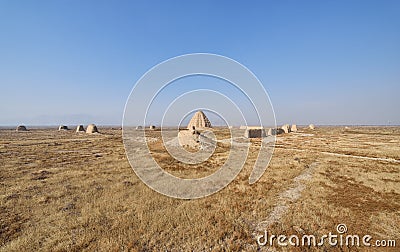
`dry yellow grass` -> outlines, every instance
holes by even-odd
[[[345,223],[352,234],[370,234],[376,239],[395,239],[400,244],[400,161],[400,135],[400,127],[360,127],[347,130],[337,127],[320,127],[313,131],[307,130],[279,136],[271,163],[260,181],[252,185],[247,184],[257,153],[259,142],[253,141],[252,148],[244,169],[234,181],[223,190],[206,198],[194,200],[182,200],[169,198],[151,190],[137,178],[126,159],[120,130],[100,129],[101,135],[80,135],[73,132],[60,132],[49,130],[32,130],[28,132],[17,132],[10,130],[0,130],[0,246],[3,251],[30,251],[34,250],[59,251],[95,250],[102,251],[210,251],[254,251],[267,249],[258,246],[254,236],[265,229],[274,234],[298,234],[303,233],[320,235],[336,231],[336,224]],[[226,157],[227,146],[220,145],[206,166],[187,167],[169,158],[159,141],[150,146],[156,158],[166,170],[176,175],[196,177],[210,174]],[[325,246],[311,250],[349,250],[344,248]],[[285,250],[304,251],[305,247],[289,247]],[[225,133],[217,131],[216,136],[226,137]],[[352,251],[362,251],[366,248],[351,248]],[[152,132],[154,138],[158,132]]]

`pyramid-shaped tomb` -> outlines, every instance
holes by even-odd
[[[191,130],[191,128],[192,130],[194,125],[195,129],[204,128],[210,128],[212,127],[210,122],[209,120],[204,113],[200,110],[194,114],[189,123],[187,128]]]

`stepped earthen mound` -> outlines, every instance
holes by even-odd
[[[211,123],[204,113],[200,110],[196,112],[191,119],[187,127],[189,130],[205,128],[212,128]]]
[[[78,125],[76,129],[76,132],[85,132],[84,126],[82,125]]]
[[[98,133],[98,130],[96,125],[92,124],[88,125],[88,126],[86,130],[86,133]]]
[[[261,138],[266,136],[264,128],[247,128],[245,131],[244,136],[247,138]]]
[[[178,132],[178,138],[179,144],[183,147],[188,147],[193,149],[197,149],[200,148],[199,138],[199,134],[195,131],[193,132],[189,130],[183,130]]]
[[[277,135],[285,133],[283,129],[281,128],[270,128],[268,131],[268,135]]]
[[[286,133],[290,133],[291,131],[290,132],[290,128],[289,124],[286,124],[282,126],[281,129]]]
[[[27,126],[22,125],[18,125],[16,129],[16,131],[28,131],[26,127]]]
[[[64,125],[60,125],[58,129],[59,131],[68,130],[68,127]]]

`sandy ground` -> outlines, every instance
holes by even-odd
[[[253,251],[266,250],[303,251],[308,250],[363,251],[367,248],[330,247],[328,243],[318,247],[301,247],[259,246],[255,237],[267,231],[272,234],[299,235],[305,234],[321,236],[330,232],[335,233],[337,224],[346,224],[348,234],[371,235],[374,241],[378,239],[397,240],[397,250],[400,245],[400,127],[318,127],[315,131],[304,129],[298,132],[278,136],[272,160],[265,173],[257,183],[250,185],[248,181],[260,146],[260,141],[252,140],[249,155],[242,171],[234,181],[221,191],[208,197],[194,200],[183,200],[166,197],[147,187],[134,173],[126,157],[120,129],[99,128],[101,134],[78,134],[72,131],[59,132],[52,129],[40,129],[23,132],[0,129],[0,251],[30,251],[34,250],[57,251],[95,250],[100,251]],[[157,131],[146,132],[152,154],[159,164],[167,171],[176,176],[197,178],[212,174],[226,161],[230,145],[226,131],[216,129],[215,134],[220,139],[212,156],[204,163],[189,165],[178,162],[168,155]],[[371,246],[372,251],[380,249]]]

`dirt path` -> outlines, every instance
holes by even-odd
[[[306,182],[312,179],[313,175],[315,169],[318,164],[318,161],[316,161],[311,164],[299,175],[293,179],[292,183],[289,188],[278,196],[278,203],[273,209],[271,213],[266,220],[259,222],[255,229],[255,233],[258,232],[263,232],[272,224],[278,222],[286,213],[290,207],[290,205],[297,201],[301,196],[302,191],[306,188],[305,182]]]
[[[398,160],[391,158],[386,158],[372,157],[360,156],[344,154],[328,152],[320,152],[320,153],[328,155],[343,157],[348,157],[353,158],[364,159],[371,160],[384,161],[389,162],[400,163],[400,160]]]
[[[332,152],[319,151],[311,150],[300,149],[288,148],[281,148],[283,149],[292,151],[303,152],[307,151],[320,153],[322,154],[334,156],[343,157],[353,158],[369,160],[382,161],[396,163],[400,163],[400,160],[395,159],[391,158],[370,157],[364,156],[352,155],[348,154],[344,154]],[[277,147],[275,148],[279,148],[281,147]]]

